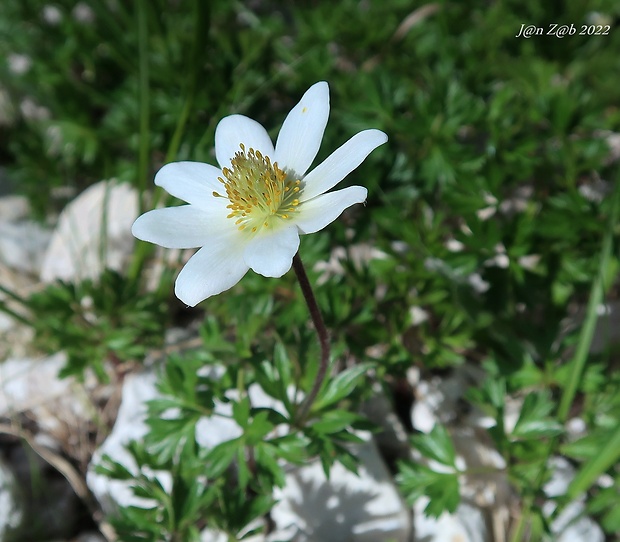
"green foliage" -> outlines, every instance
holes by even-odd
[[[429,434],[419,435],[412,437],[412,443],[415,449],[419,451],[426,458],[431,459],[449,467],[456,469],[456,453],[454,447],[447,431],[443,426],[437,424]]]
[[[437,472],[428,467],[418,464],[409,463],[400,465],[397,481],[407,497],[407,503],[412,504],[416,500],[424,496],[429,497],[429,502],[425,509],[427,516],[438,517],[445,512],[454,512],[460,501],[458,475],[454,473],[447,473]]]
[[[144,294],[137,283],[129,280],[112,270],[106,270],[97,281],[86,280],[78,284],[60,282],[32,295],[24,304],[31,314],[37,346],[49,352],[65,351],[67,358],[66,364],[60,374],[61,378],[72,374],[81,378],[85,369],[93,369],[101,380],[107,380],[106,360],[117,364],[130,361],[142,361],[149,350],[162,345],[164,328],[167,318],[167,308],[164,300],[152,293]]]
[[[460,501],[459,484],[459,471],[456,465],[456,453],[451,439],[445,427],[437,424],[429,434],[422,434],[412,437],[411,441],[414,448],[427,460],[432,460],[427,466],[419,462],[405,461],[399,461],[399,473],[396,480],[406,497],[408,502],[412,503],[421,497],[425,496],[429,498],[429,502],[425,509],[427,515],[437,517],[446,511],[451,512],[455,511]]]
[[[512,436],[517,439],[539,439],[545,437],[552,437],[561,434],[563,430],[561,424],[552,417],[551,415],[555,405],[548,393],[541,392],[529,394],[525,397],[520,413],[519,417],[512,432]]]
[[[349,396],[359,384],[361,379],[363,378],[372,365],[368,364],[361,364],[344,371],[339,374],[325,386],[323,392],[318,395],[316,400],[312,408],[317,411],[323,410]]]
[[[272,490],[285,484],[285,465],[302,465],[318,457],[327,475],[335,460],[354,471],[358,461],[348,448],[348,444],[363,442],[353,431],[370,427],[363,417],[348,410],[322,407],[322,416],[313,415],[305,427],[295,428],[295,404],[288,400],[290,387],[272,388],[271,406],[255,406],[250,399],[260,393],[256,386],[247,394],[234,389],[233,381],[244,390],[254,381],[255,372],[251,364],[221,365],[212,361],[208,348],[192,354],[169,357],[157,383],[161,396],[149,402],[146,422],[149,430],[142,443],[133,442],[129,447],[138,469],[138,474],[107,458],[97,470],[113,479],[131,480],[134,496],[146,499],[143,514],[138,507],[124,508],[114,522],[116,529],[130,540],[143,536],[150,540],[176,539],[193,540],[196,525],[207,519],[207,527],[221,530],[238,539],[253,521],[267,512],[272,505]],[[219,420],[240,436],[210,446],[202,446],[197,435],[200,420]],[[284,348],[277,344],[273,361],[263,358],[259,371],[271,371],[281,364]],[[326,388],[340,390],[345,386],[350,391],[352,380],[348,372],[344,378],[327,379]],[[153,471],[166,471],[172,473],[172,487],[165,489]],[[151,525],[153,518],[162,516],[166,519],[157,526]],[[361,370],[355,370],[355,378],[361,377]],[[329,405],[337,403],[332,393]],[[286,400],[289,406],[282,409]]]
[[[133,471],[107,457],[96,468],[97,472],[113,479],[131,481],[133,494],[143,500],[143,506],[121,507],[117,516],[112,518],[112,523],[120,539],[131,541],[146,540],[154,542],[158,540],[182,540],[195,541],[200,540],[200,533],[195,524],[194,519],[216,507],[216,501],[221,495],[218,488],[201,481],[203,469],[197,458],[187,454],[173,466],[167,462],[160,462],[137,443],[133,443],[128,448],[137,468]],[[162,474],[151,471],[152,466],[168,470],[171,478],[165,482]]]

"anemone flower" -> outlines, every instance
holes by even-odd
[[[327,192],[358,167],[371,151],[388,140],[380,130],[365,130],[355,135],[310,172],[306,173],[318,152],[329,115],[329,89],[326,82],[318,82],[311,87],[286,117],[274,146],[266,130],[256,121],[238,114],[225,117],[218,124],[215,134],[215,155],[220,168],[204,163],[185,161],[167,164],[155,175],[155,184],[188,204],[152,210],[139,217],[132,226],[134,237],[168,248],[186,249],[200,248],[184,266],[176,280],[175,295],[190,307],[232,287],[251,269],[265,277],[280,277],[290,269],[300,241],[299,235],[317,232],[335,220],[351,205],[364,202],[367,196],[366,188],[358,186]]]

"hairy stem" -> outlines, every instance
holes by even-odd
[[[321,351],[320,363],[312,389],[303,401],[297,414],[297,420],[301,423],[305,420],[320,390],[328,370],[330,354],[330,347],[328,333],[310,283],[298,252],[293,259],[293,266],[312,319],[313,323],[318,335]]]

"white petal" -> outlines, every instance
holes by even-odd
[[[209,213],[193,205],[183,205],[183,206],[164,208],[149,211],[136,219],[132,227],[132,234],[139,239],[146,241],[168,248],[194,248],[202,246],[215,234],[231,227],[226,221],[226,214]]]
[[[273,159],[274,155],[274,151],[273,144],[268,134],[261,124],[245,116],[236,114],[225,117],[221,120],[216,128],[215,137],[215,148],[217,161],[222,168],[231,166],[230,162],[236,152],[240,151],[240,144],[243,143],[246,149],[252,148]]]
[[[222,235],[216,238],[193,255],[183,268],[177,278],[175,285],[175,295],[182,301],[190,306],[194,306],[209,297],[220,293],[231,288],[247,273],[248,267],[243,260],[243,245],[236,236],[236,228],[229,231],[229,235]]]
[[[247,265],[257,273],[267,277],[281,277],[291,268],[293,256],[297,253],[299,246],[299,234],[296,226],[286,226],[288,227],[275,230],[269,230],[264,233],[265,229],[250,241],[245,250],[244,255],[244,259]]]
[[[212,203],[214,191],[222,191],[223,185],[217,179],[223,175],[220,169],[208,164],[198,162],[182,161],[167,164],[160,169],[155,177],[155,184],[162,187],[171,195],[189,203],[201,207],[209,207]]]
[[[387,141],[387,136],[379,130],[372,129],[360,132],[351,138],[308,174],[304,179],[304,189],[300,197],[301,201],[309,200],[320,194],[322,194],[337,184],[362,163],[365,158],[376,148]]]
[[[290,112],[286,118],[279,133],[276,144],[275,159],[280,168],[292,173],[298,177],[302,177],[312,163],[318,152],[329,115],[329,88],[327,83],[323,81],[315,84],[307,90],[299,102]]]
[[[295,223],[303,235],[319,231],[338,218],[344,210],[354,204],[364,202],[367,196],[367,189],[359,186],[353,186],[347,188],[318,196],[312,200],[303,202],[299,206],[299,217],[295,219]]]

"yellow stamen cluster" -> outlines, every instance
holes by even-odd
[[[226,218],[236,218],[235,224],[242,230],[249,227],[253,233],[263,227],[269,227],[274,219],[288,219],[297,211],[301,181],[291,178],[266,156],[251,147],[247,152],[245,146],[240,144],[241,151],[237,152],[231,161],[233,169],[223,168],[223,174],[225,178],[218,179],[224,185],[226,192],[225,196],[213,191],[214,197],[226,197],[230,203],[226,206],[231,211]]]

